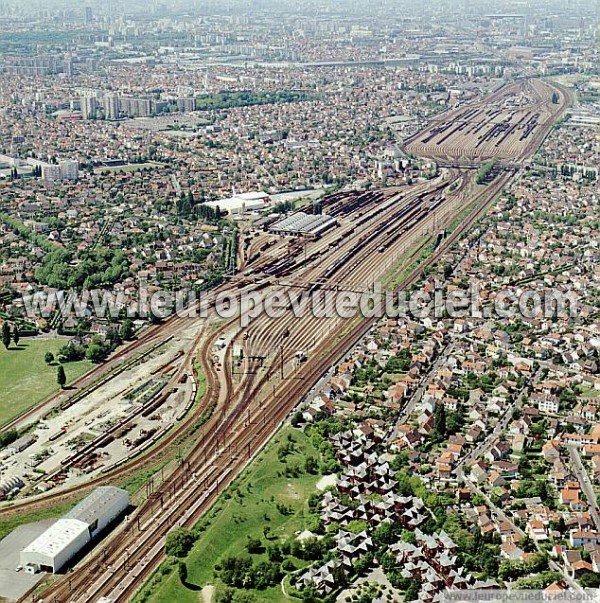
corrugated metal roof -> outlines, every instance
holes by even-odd
[[[88,524],[77,519],[65,518],[60,518],[22,551],[26,553],[36,553],[51,557],[56,557],[59,553],[65,549],[84,532],[88,533]]]
[[[315,233],[321,230],[326,226],[330,226],[335,223],[335,219],[327,215],[316,215],[310,214],[300,211],[273,224],[270,229],[275,232],[286,232]]]
[[[112,486],[102,486],[97,488],[87,497],[73,508],[71,511],[64,515],[64,518],[70,518],[79,520],[89,524],[93,523],[107,506],[112,504],[115,499],[120,498],[125,495],[129,496],[128,491]]]

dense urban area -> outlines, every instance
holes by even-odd
[[[436,0],[432,2],[325,0],[303,3],[232,0],[87,3],[47,0],[29,4],[0,0],[0,598],[2,602],[145,603],[384,603],[488,600],[497,591],[564,600],[595,600],[600,584],[600,80],[597,1]]]

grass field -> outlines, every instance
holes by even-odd
[[[57,519],[72,509],[78,501],[73,501],[61,504],[36,512],[25,514],[21,513],[8,519],[0,520],[0,541],[4,538],[19,526],[47,519]]]
[[[182,586],[176,571],[167,572],[166,564],[156,573],[136,598],[134,602],[167,603],[197,603],[202,601],[201,588],[209,584],[220,585],[214,571],[215,565],[226,556],[243,554],[248,537],[259,538],[265,545],[283,541],[307,528],[308,507],[307,500],[311,493],[315,492],[319,476],[302,472],[297,478],[287,478],[283,473],[286,467],[294,464],[302,467],[307,456],[319,457],[305,433],[286,427],[270,443],[250,466],[219,499],[205,519],[199,525],[204,528],[185,561],[188,569],[188,583],[192,588]],[[283,595],[281,585],[260,591],[247,591],[254,594],[257,601],[268,603],[278,603],[291,600]],[[282,462],[278,457],[278,450],[283,443],[287,443],[288,434],[293,434],[293,451]],[[278,502],[290,508],[289,514],[282,515],[277,508]],[[267,559],[266,553],[251,555],[255,562]],[[266,525],[269,530],[267,539],[264,532]],[[297,561],[297,568],[306,563]]]
[[[26,409],[45,398],[59,389],[56,379],[57,366],[49,366],[44,362],[44,357],[47,352],[52,352],[55,356],[66,340],[57,338],[21,338],[18,349],[12,344],[8,351],[0,345],[0,426]],[[87,361],[64,364],[67,380],[67,385],[87,371],[93,366]]]

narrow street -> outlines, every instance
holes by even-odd
[[[422,379],[419,385],[412,395],[409,399],[405,407],[400,414],[396,423],[396,428],[390,432],[389,440],[395,437],[397,428],[406,422],[417,405],[421,400],[427,388],[437,373],[440,367],[443,363],[454,350],[454,343],[450,342],[439,356],[426,374]]]
[[[475,484],[465,476],[462,468],[458,468],[456,472],[458,480],[466,485],[474,495],[480,495],[485,501],[487,506],[496,516],[498,520],[507,522],[516,533],[523,537],[527,536],[521,528],[519,528],[516,524],[507,514],[491,501],[487,495]],[[580,591],[582,590],[581,586],[574,580],[570,576],[563,566],[561,566],[551,559],[549,559],[549,566],[550,570],[561,573],[566,584],[568,584],[572,589]],[[534,539],[534,543],[538,552],[544,552],[536,541]]]
[[[587,472],[584,466],[577,446],[569,443],[567,447],[571,461],[571,467],[578,479],[580,486],[586,497],[589,507],[590,513],[596,527],[596,530],[600,532],[600,511],[598,506],[597,499],[594,489]]]
[[[513,402],[498,421],[494,429],[487,437],[462,459],[458,463],[455,471],[463,466],[467,463],[473,463],[487,453],[498,440],[500,436],[508,426],[512,419],[515,410],[522,408],[525,395],[527,392],[527,385],[519,393],[516,400]],[[539,378],[540,369],[538,370],[531,379],[532,383]]]

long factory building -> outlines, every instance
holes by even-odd
[[[59,571],[89,543],[125,512],[129,505],[129,495],[127,491],[113,486],[103,486],[98,488],[50,527],[26,547],[20,554],[20,561],[27,572],[34,573],[45,571],[55,573]]]
[[[272,232],[280,234],[302,234],[316,238],[329,229],[337,225],[336,219],[327,215],[314,215],[299,211],[271,225],[268,229]]]

